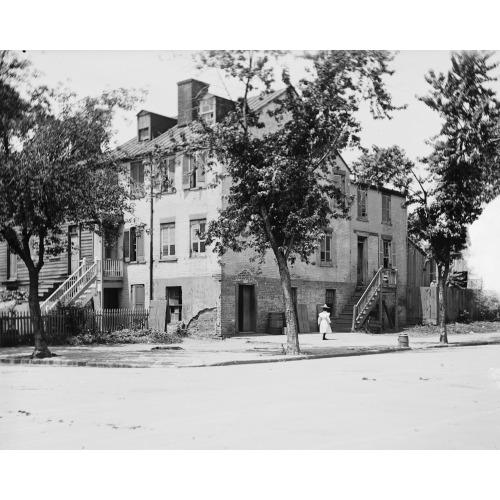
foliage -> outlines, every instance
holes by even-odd
[[[214,249],[220,256],[229,250],[239,252],[250,248],[262,260],[271,249],[280,272],[289,331],[287,352],[294,354],[299,352],[296,321],[293,313],[289,267],[297,258],[307,263],[333,218],[347,218],[352,198],[333,182],[334,160],[338,150],[359,146],[361,125],[356,115],[362,102],[368,101],[375,118],[389,117],[394,108],[382,78],[393,73],[387,68],[393,57],[385,51],[320,51],[306,56],[312,67],[308,77],[300,81],[297,89],[293,88],[286,68],[281,75],[286,89],[277,101],[276,107],[263,111],[249,105],[250,92],[260,89],[262,98],[272,91],[275,75],[271,60],[277,53],[245,51],[209,51],[201,56],[201,66],[214,67],[228,77],[236,79],[243,87],[242,97],[236,101],[234,108],[220,123],[208,124],[200,120],[191,127],[188,141],[182,146],[186,152],[205,151],[211,160],[207,166],[214,171],[217,183],[230,176],[231,187],[218,219],[209,223],[206,244],[214,243]],[[264,121],[274,121],[274,126],[265,127]],[[216,164],[224,165],[223,171],[216,171]]]
[[[425,179],[417,175],[414,163],[407,159],[404,151],[396,146],[383,150],[374,147],[371,153],[367,152],[354,166],[359,176],[380,185],[386,182],[405,189],[408,194],[408,203],[416,205],[408,220],[410,234],[426,248],[438,266],[438,280],[441,309],[441,341],[447,344],[446,323],[446,299],[442,289],[448,281],[452,261],[465,249],[467,242],[467,226],[475,221],[480,216],[485,205],[500,193],[500,136],[499,132],[500,116],[500,104],[488,83],[496,80],[489,73],[498,66],[488,62],[492,54],[487,52],[461,52],[452,54],[451,60],[452,66],[446,75],[430,71],[426,78],[431,88],[429,95],[420,98],[429,108],[438,113],[442,121],[441,132],[428,143],[432,146],[431,154],[421,160],[427,174]],[[457,282],[453,275],[450,282]]]
[[[479,318],[483,321],[500,321],[500,299],[498,294],[491,292],[481,291],[477,298],[478,314]]]
[[[22,290],[7,290],[9,291],[0,292],[0,302],[7,302],[14,301],[18,302],[25,301],[28,299],[28,294],[26,291]]]
[[[169,333],[151,328],[146,329],[124,329],[113,332],[109,331],[103,333],[93,332],[89,330],[80,333],[67,339],[67,343],[71,345],[100,344],[134,344],[145,343],[149,344],[153,343],[162,344],[176,344],[182,342],[182,337],[176,333]]]

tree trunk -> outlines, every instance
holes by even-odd
[[[42,358],[51,357],[52,353],[48,348],[48,344],[43,321],[41,314],[40,303],[38,294],[39,278],[39,270],[35,268],[31,269],[28,269],[30,282],[29,289],[29,306],[32,324],[34,330],[35,348],[31,358]]]
[[[447,264],[444,266],[438,266],[438,283],[439,305],[439,320],[440,342],[442,344],[448,344],[447,331],[446,319],[447,309],[447,296],[445,288],[449,272],[449,265]]]
[[[286,354],[295,355],[301,354],[300,353],[298,334],[298,328],[292,296],[292,292],[290,275],[287,263],[282,255],[280,254],[276,256],[278,263],[284,302],[286,322],[287,326],[287,345]]]

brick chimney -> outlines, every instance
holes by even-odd
[[[187,125],[197,118],[199,102],[201,99],[207,92],[209,85],[203,82],[193,79],[190,79],[178,82],[178,126],[183,126]]]

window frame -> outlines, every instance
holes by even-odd
[[[326,231],[322,236],[320,241],[319,252],[319,262],[321,266],[333,266],[333,236],[332,232]],[[327,249],[328,243],[329,241],[329,249]],[[325,243],[323,248],[323,242]],[[330,258],[328,260],[328,254]],[[324,253],[324,258],[322,257]]]
[[[176,257],[175,229],[175,222],[171,222],[167,223],[160,223],[160,259],[165,260]],[[166,233],[168,241],[167,244],[167,252],[165,255],[164,250],[165,247],[164,236]],[[173,246],[173,254],[171,252]]]
[[[145,232],[143,227],[139,226],[132,226],[124,230],[123,237],[123,261],[129,263],[144,263],[145,261],[144,238]]]
[[[201,218],[199,219],[194,219],[190,220],[190,258],[197,257],[197,256],[206,255],[206,234],[207,218]],[[198,244],[198,251],[194,251],[194,244]],[[201,239],[199,233],[197,236],[196,231],[197,231],[205,237]],[[204,231],[201,231],[201,226],[204,225]],[[201,247],[202,243],[204,248],[201,252]],[[195,227],[198,226],[198,229]]]
[[[365,221],[368,220],[367,201],[368,190],[360,188],[358,185],[357,190],[357,219]]]
[[[144,195],[144,183],[145,185],[144,176],[144,163],[140,160],[138,161],[134,161],[130,163],[130,193],[133,195]],[[136,170],[137,174],[133,175]]]

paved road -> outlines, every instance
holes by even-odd
[[[0,365],[0,449],[366,449],[500,449],[500,346],[493,345],[343,358],[337,358],[273,364],[179,369],[121,369],[10,365]]]

